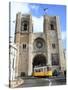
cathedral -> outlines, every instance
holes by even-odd
[[[43,32],[33,32],[33,28],[32,17],[30,14],[23,14],[19,12],[19,13],[16,14],[16,19],[15,34],[15,42],[17,46],[17,50],[16,63],[16,67],[15,71],[17,75],[17,76],[21,76],[23,74],[26,76],[31,76],[33,71],[35,67],[43,66],[47,67],[49,64],[52,68],[52,71],[59,68],[62,70],[65,70],[65,60],[63,50],[61,35],[60,23],[59,16],[52,16],[44,15],[43,18]]]

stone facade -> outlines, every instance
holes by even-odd
[[[43,32],[39,33],[34,33],[33,31],[32,16],[27,14],[25,15],[24,13],[23,15],[20,13],[19,12],[16,16],[16,23],[15,38],[15,43],[17,44],[18,50],[16,64],[16,74],[17,72],[19,77],[22,73],[23,71],[25,74],[26,75],[32,75],[34,64],[36,67],[38,63],[39,66],[42,62],[42,66],[44,64],[45,66],[49,65],[52,66],[52,70],[56,69],[54,68],[59,68],[59,67],[63,70],[65,70],[65,63],[63,51],[61,36],[60,28],[59,17],[57,16],[46,16],[48,15],[43,16]],[[36,62],[37,60],[37,64]]]

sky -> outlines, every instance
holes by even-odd
[[[10,32],[12,37],[14,37],[15,27],[15,22],[14,22],[16,19],[16,13],[21,12],[23,14],[31,14],[32,15],[33,27],[33,31],[36,32],[43,32],[43,15],[47,15],[45,14],[52,16],[59,16],[60,19],[61,33],[63,45],[64,48],[66,48],[66,6],[62,5],[56,5],[48,4],[44,4],[30,3],[15,2],[12,2],[11,5],[11,32]],[[48,8],[45,12],[44,9],[46,8]]]

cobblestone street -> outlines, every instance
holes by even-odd
[[[24,79],[24,83],[17,87],[21,88],[24,87],[29,87],[42,86],[48,86],[61,85],[66,85],[66,81],[65,78],[61,77],[57,77],[59,78],[56,77],[54,78],[32,78]]]

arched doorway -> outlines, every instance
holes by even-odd
[[[35,66],[36,67],[37,65],[37,67],[42,66],[46,66],[47,62],[46,57],[44,55],[40,54],[39,54],[35,56],[33,60],[33,70]]]

